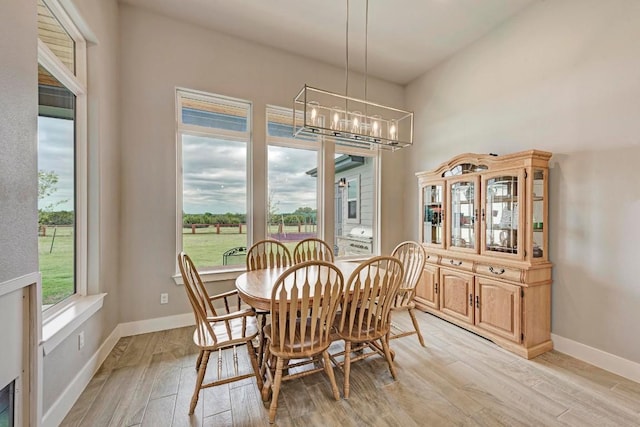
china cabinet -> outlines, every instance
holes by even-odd
[[[420,218],[420,239],[427,253],[426,265],[416,290],[415,300],[417,307],[461,326],[491,340],[502,347],[526,358],[532,358],[553,348],[550,333],[551,264],[548,258],[548,165],[551,154],[538,149],[501,156],[476,154],[462,154],[441,165],[437,169],[418,173]]]

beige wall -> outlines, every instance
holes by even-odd
[[[640,324],[640,264],[637,259],[640,230],[637,219],[640,215],[640,169],[636,164],[640,154],[640,2],[633,0],[555,0],[536,3],[514,18],[407,87],[407,107],[415,111],[418,146],[404,152],[406,195],[404,236],[417,239],[417,184],[413,173],[433,167],[461,152],[498,153],[503,154],[532,148],[553,151],[550,178],[550,259],[555,264],[552,297],[552,333],[640,363],[640,347],[632,337],[634,325]]]
[[[36,148],[37,98],[36,33],[36,2],[25,2],[21,0],[7,0],[2,3],[0,17],[0,139],[0,342],[2,346],[0,353],[0,389],[18,377],[28,380],[24,375],[35,374],[29,370],[29,350],[26,346],[25,340],[29,317],[28,294],[23,288],[11,292],[1,285],[11,280],[38,271],[37,254],[37,213]],[[25,392],[16,394],[27,401],[37,395],[36,389],[30,394],[27,381],[16,385]],[[27,414],[19,412],[18,418],[28,424]],[[15,410],[20,411],[19,403]],[[24,408],[30,410],[27,403]]]
[[[119,322],[119,299],[118,257],[120,244],[118,240],[119,220],[120,155],[119,144],[118,101],[118,17],[116,0],[74,0],[75,6],[96,38],[97,43],[89,43],[87,50],[88,59],[87,80],[88,89],[89,151],[89,246],[88,285],[90,293],[108,292],[103,308],[75,331],[63,342],[44,358],[43,401],[43,411],[45,415],[66,388],[113,330]],[[81,330],[85,332],[85,345],[82,350],[78,350],[78,334]],[[32,102],[38,102],[35,97]]]
[[[291,106],[293,97],[304,83],[340,92],[344,84],[344,70],[200,28],[129,6],[120,5],[121,43],[121,74],[122,172],[121,283],[119,301],[121,308],[121,323],[190,312],[183,288],[175,285],[171,277],[175,274],[176,258],[176,137],[175,87],[183,87],[250,100],[253,104],[254,236],[260,238],[264,230],[266,204],[264,187],[265,167],[265,108],[267,104]],[[370,100],[382,100],[396,106],[403,106],[403,88],[371,79],[369,83]],[[387,210],[400,204],[401,195],[393,194],[394,184],[386,181],[383,186],[383,224]],[[392,247],[402,232],[401,227],[384,226],[383,249]],[[401,156],[391,155],[382,160],[385,171],[401,161]],[[164,292],[169,293],[169,305],[159,305],[159,295]],[[228,283],[219,286],[232,286]]]

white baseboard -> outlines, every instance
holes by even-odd
[[[555,334],[550,334],[554,345],[554,349],[570,356],[629,379],[640,383],[640,363],[635,362],[589,346]]]
[[[131,336],[182,327],[193,325],[195,325],[195,319],[193,313],[188,313],[163,317],[139,321],[123,323],[118,325],[121,337]]]
[[[88,361],[82,368],[43,417],[42,422],[42,427],[54,427],[59,425],[70,410],[104,361],[121,337],[118,325],[112,332]]]

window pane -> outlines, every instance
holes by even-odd
[[[59,22],[53,15],[48,7],[44,4],[42,0],[38,0],[38,36],[71,72],[75,75],[75,42]]]
[[[186,125],[193,125],[217,129],[244,132],[248,131],[248,117],[246,104],[235,103],[231,101],[226,102],[222,101],[210,102],[198,99],[190,99],[186,98],[182,100],[182,123]]]
[[[39,224],[39,267],[42,275],[43,305],[45,309],[67,297],[75,293],[75,115],[75,96],[46,70],[39,66],[39,107],[38,130],[38,175],[39,181],[38,196]]]
[[[244,265],[247,242],[247,143],[210,136],[205,137],[201,136],[182,135],[183,194],[183,249],[192,259],[198,268],[227,265]]]
[[[275,146],[269,145],[268,153],[268,237],[282,241],[292,250],[297,242],[305,238],[317,236],[317,151],[313,150]]]
[[[376,227],[374,223],[374,213],[376,204],[375,169],[375,157],[363,155],[341,154],[336,152],[335,159],[335,245],[336,256],[361,255],[372,255],[376,236],[373,234]]]

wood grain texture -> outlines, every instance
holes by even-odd
[[[554,351],[549,352],[531,360],[523,359],[502,349],[491,342],[426,313],[418,312],[417,317],[425,337],[426,348],[421,347],[417,340],[403,339],[392,341],[398,380],[393,382],[384,358],[375,356],[353,364],[351,371],[351,392],[349,400],[334,401],[326,375],[320,373],[290,381],[282,388],[275,426],[412,426],[433,425],[494,426],[640,426],[640,384],[634,382]],[[189,345],[194,328],[188,327],[121,339],[64,420],[62,426],[127,426],[143,425],[166,426],[268,426],[268,404],[263,404],[254,378],[203,390],[194,415],[187,415],[196,377],[197,348]],[[240,372],[251,370],[246,351],[238,351]],[[393,320],[404,328],[411,328],[409,316],[399,316]],[[217,365],[212,362],[205,378],[217,377]],[[335,373],[339,387],[343,381],[343,374],[336,368]],[[341,349],[342,343],[333,343],[331,351]],[[161,396],[152,400],[153,390]],[[176,388],[159,385],[176,383]],[[232,365],[226,364],[224,370],[232,369]]]

